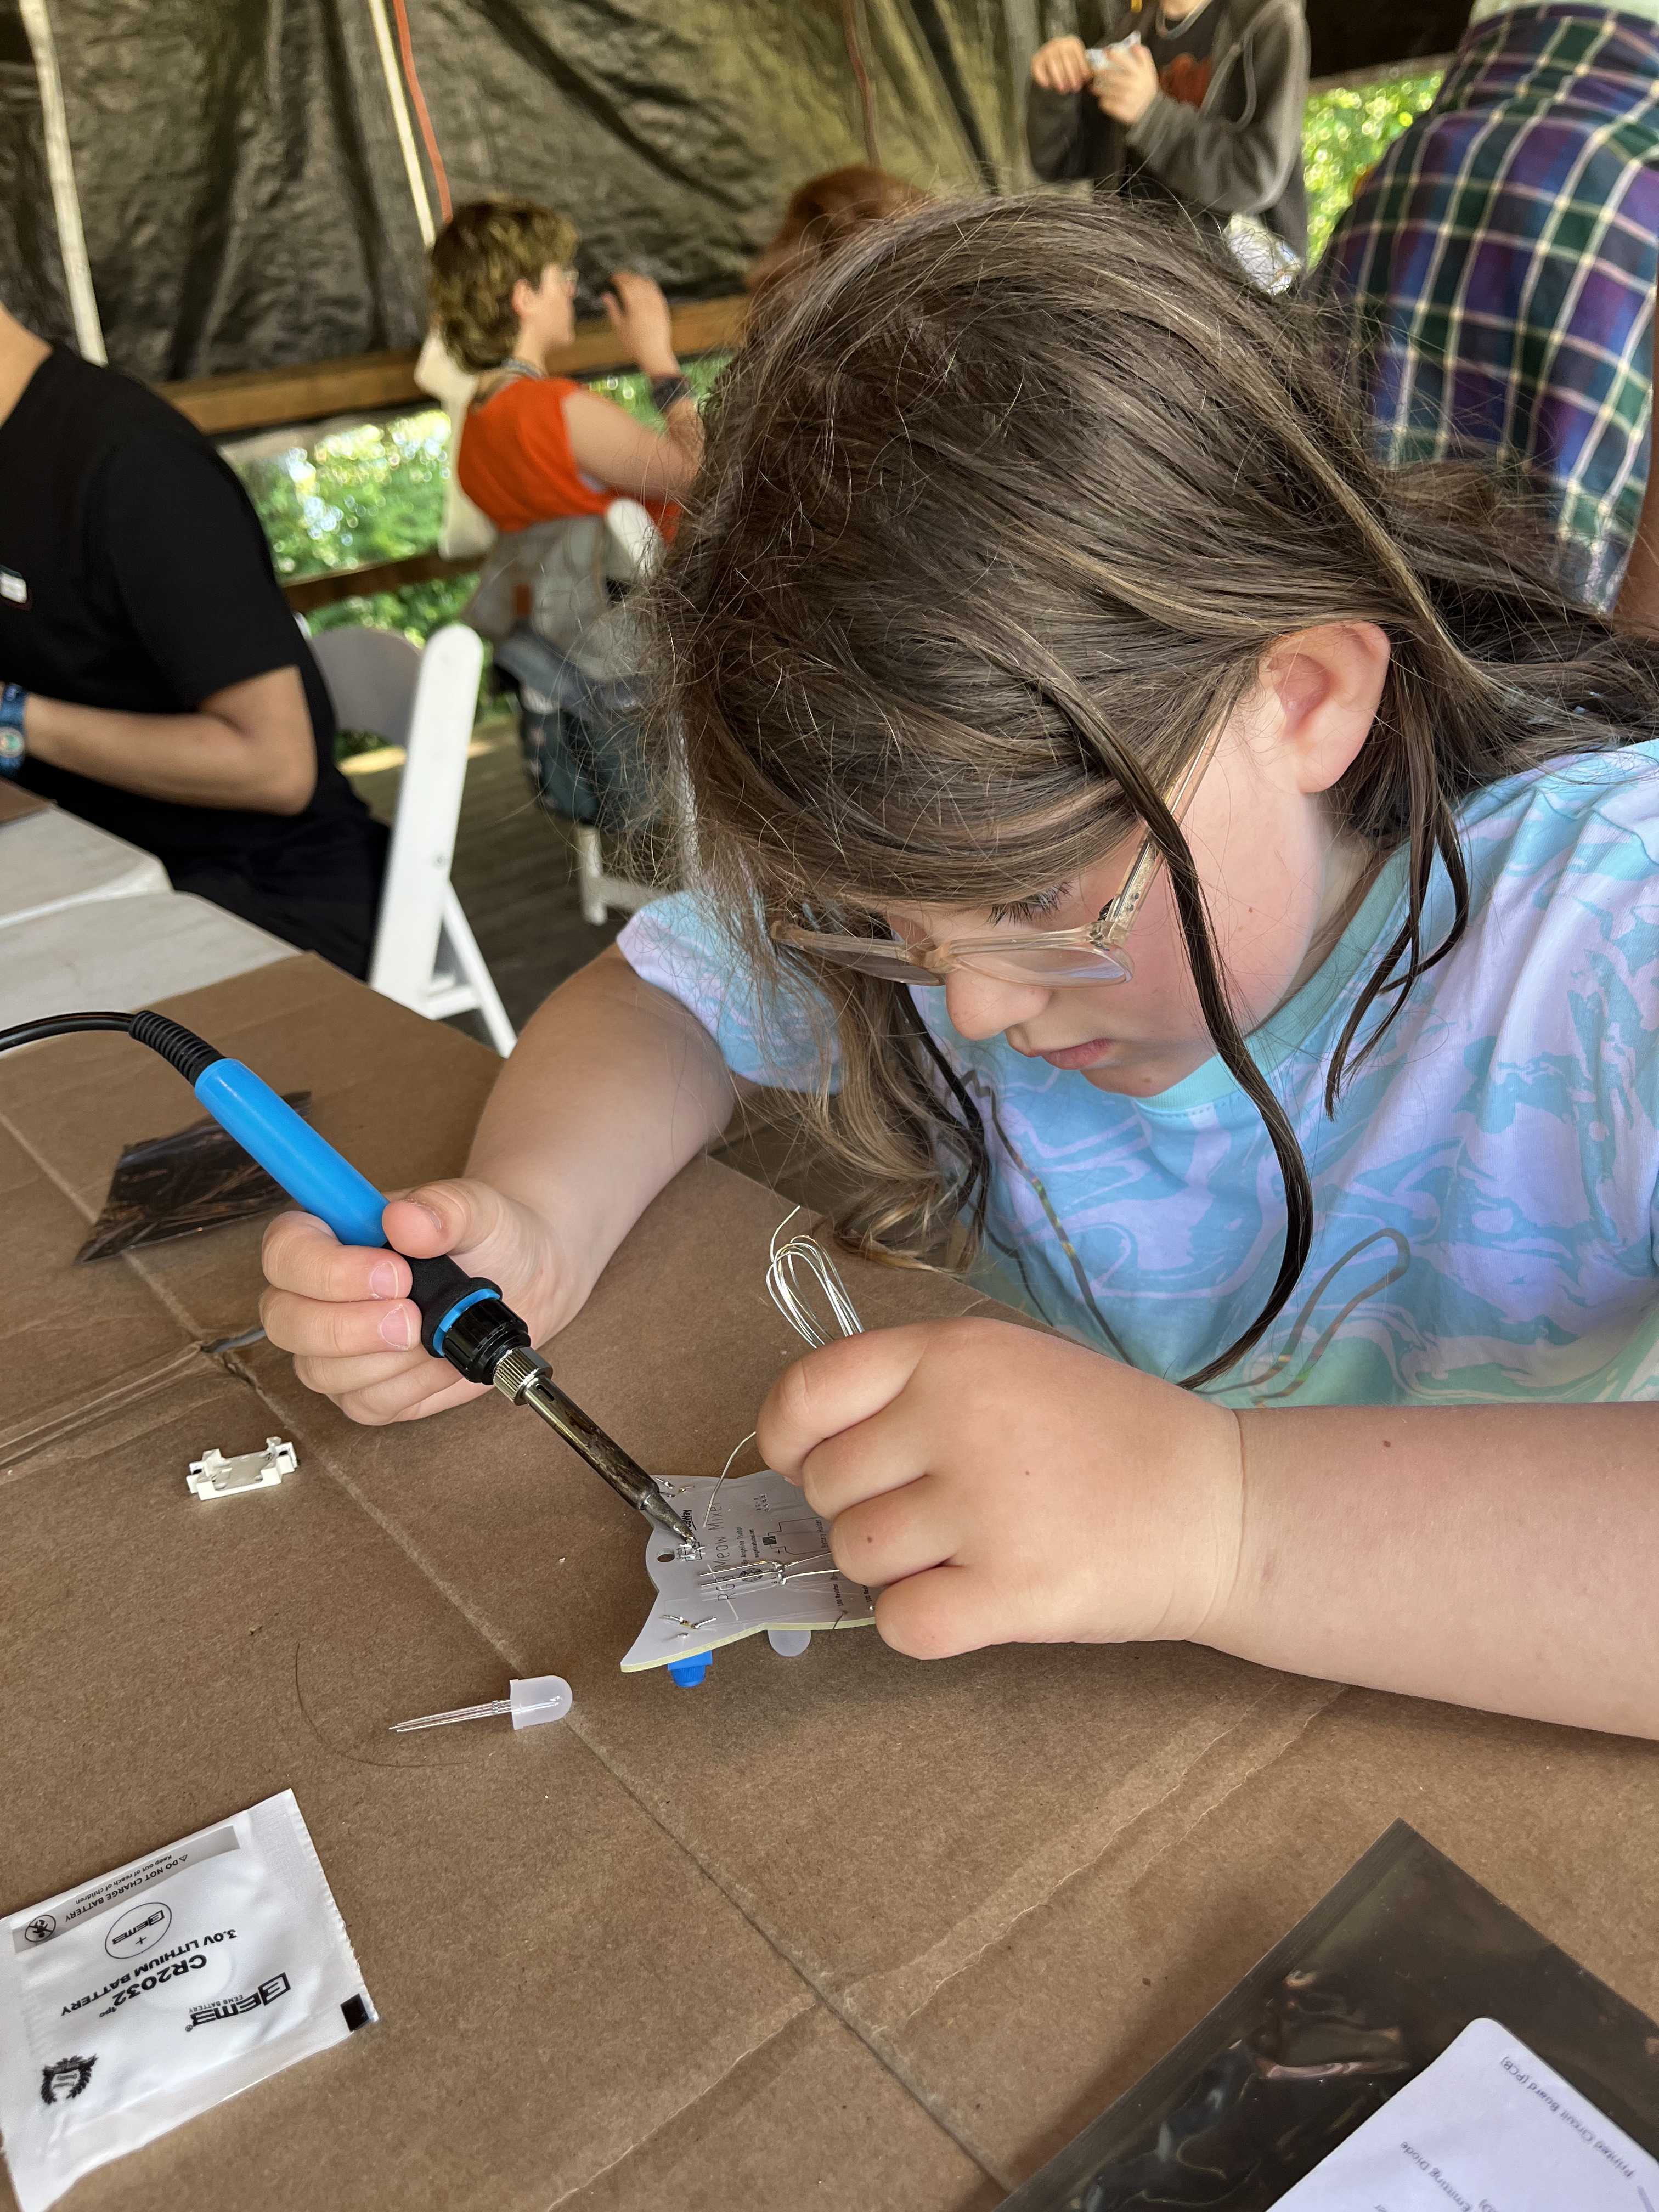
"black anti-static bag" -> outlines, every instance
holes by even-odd
[[[1659,2027],[1546,1939],[1404,1823],[1396,1821],[1329,1893],[1164,2059],[1004,2203],[1003,2212],[1255,2212],[1271,2206],[1480,2017],[1497,2019],[1649,2152],[1659,2156]]]
[[[77,1264],[109,1258],[131,1249],[167,1242],[291,1206],[293,1201],[234,1139],[212,1120],[204,1120],[173,1134],[127,1146],[119,1158],[102,1211],[76,1258]],[[301,1109],[310,1102],[310,1091],[283,1093],[287,1103]]]

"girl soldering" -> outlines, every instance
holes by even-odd
[[[489,1273],[544,1337],[568,1320],[653,1194],[725,1127],[739,1083],[784,1084],[850,1173],[844,1234],[898,1255],[978,1257],[1076,1341],[988,1322],[922,1324],[839,1342],[792,1368],[761,1415],[760,1449],[835,1520],[840,1563],[874,1586],[887,1641],[920,1656],[1004,1641],[1192,1638],[1272,1665],[1604,1729],[1659,1735],[1659,1325],[1653,1214],[1659,1170],[1659,662],[1560,596],[1528,531],[1470,471],[1380,474],[1326,367],[1318,329],[1139,212],[1013,202],[926,212],[855,248],[757,337],[730,375],[694,514],[674,553],[660,614],[672,765],[692,795],[701,891],[651,907],[530,1024],[488,1108],[465,1180],[388,1208],[392,1243]],[[422,1416],[467,1394],[416,1348],[404,1267],[289,1215],[270,1231],[265,1325],[309,1383],[371,1423]]]

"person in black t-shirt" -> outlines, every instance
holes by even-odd
[[[1028,143],[1036,174],[1048,181],[1090,178],[1098,191],[1176,204],[1208,230],[1219,232],[1234,214],[1259,216],[1296,258],[1306,255],[1307,217],[1301,134],[1309,79],[1309,36],[1300,0],[1073,0],[1078,33],[1052,38],[1033,55],[1028,93]]]
[[[368,970],[388,841],[333,762],[334,715],[319,669],[276,583],[261,526],[235,474],[191,422],[137,382],[37,339],[0,307],[0,767],[40,794],[160,857],[176,890],[197,893],[362,977]]]

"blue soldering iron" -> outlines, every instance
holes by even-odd
[[[0,1031],[0,1051],[62,1035],[92,1030],[121,1030],[158,1053],[191,1085],[202,1105],[301,1207],[322,1219],[343,1243],[382,1248],[384,1196],[290,1108],[259,1076],[168,1018],[147,1010],[137,1012],[82,1012],[52,1017]],[[653,1480],[553,1382],[548,1364],[533,1348],[526,1324],[504,1304],[497,1285],[467,1275],[447,1256],[423,1259],[404,1255],[412,1277],[411,1297],[422,1316],[422,1343],[431,1355],[445,1358],[469,1382],[493,1386],[515,1405],[527,1404],[631,1505],[684,1544],[698,1543],[690,1522],[674,1510]]]

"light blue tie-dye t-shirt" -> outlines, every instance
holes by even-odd
[[[1477,795],[1460,816],[1472,884],[1469,927],[1451,956],[1420,979],[1382,1043],[1358,1068],[1328,1118],[1322,1091],[1332,1050],[1373,966],[1404,921],[1405,854],[1395,854],[1325,966],[1249,1042],[1297,1133],[1311,1176],[1317,1223],[1307,1265],[1288,1304],[1261,1343],[1206,1394],[1236,1406],[1659,1397],[1659,1281],[1656,1281],[1655,1205],[1659,1171],[1659,744],[1646,744],[1507,781]],[[1149,1371],[1176,1379],[1202,1367],[1246,1328],[1264,1303],[1280,1262],[1283,1182],[1260,1116],[1217,1059],[1158,1097],[1129,1099],[1018,1054],[1000,1038],[969,1043],[950,1028],[940,990],[913,994],[934,1036],[982,1108],[994,1161],[988,1226],[1000,1290],[1069,1332]],[[682,1000],[715,1036],[732,1071],[763,1082],[808,1082],[818,1060],[811,1021],[774,1012],[759,1037],[754,992],[717,924],[690,894],[643,909],[620,939],[635,971]],[[1437,943],[1451,915],[1451,888],[1437,868],[1425,940]]]

